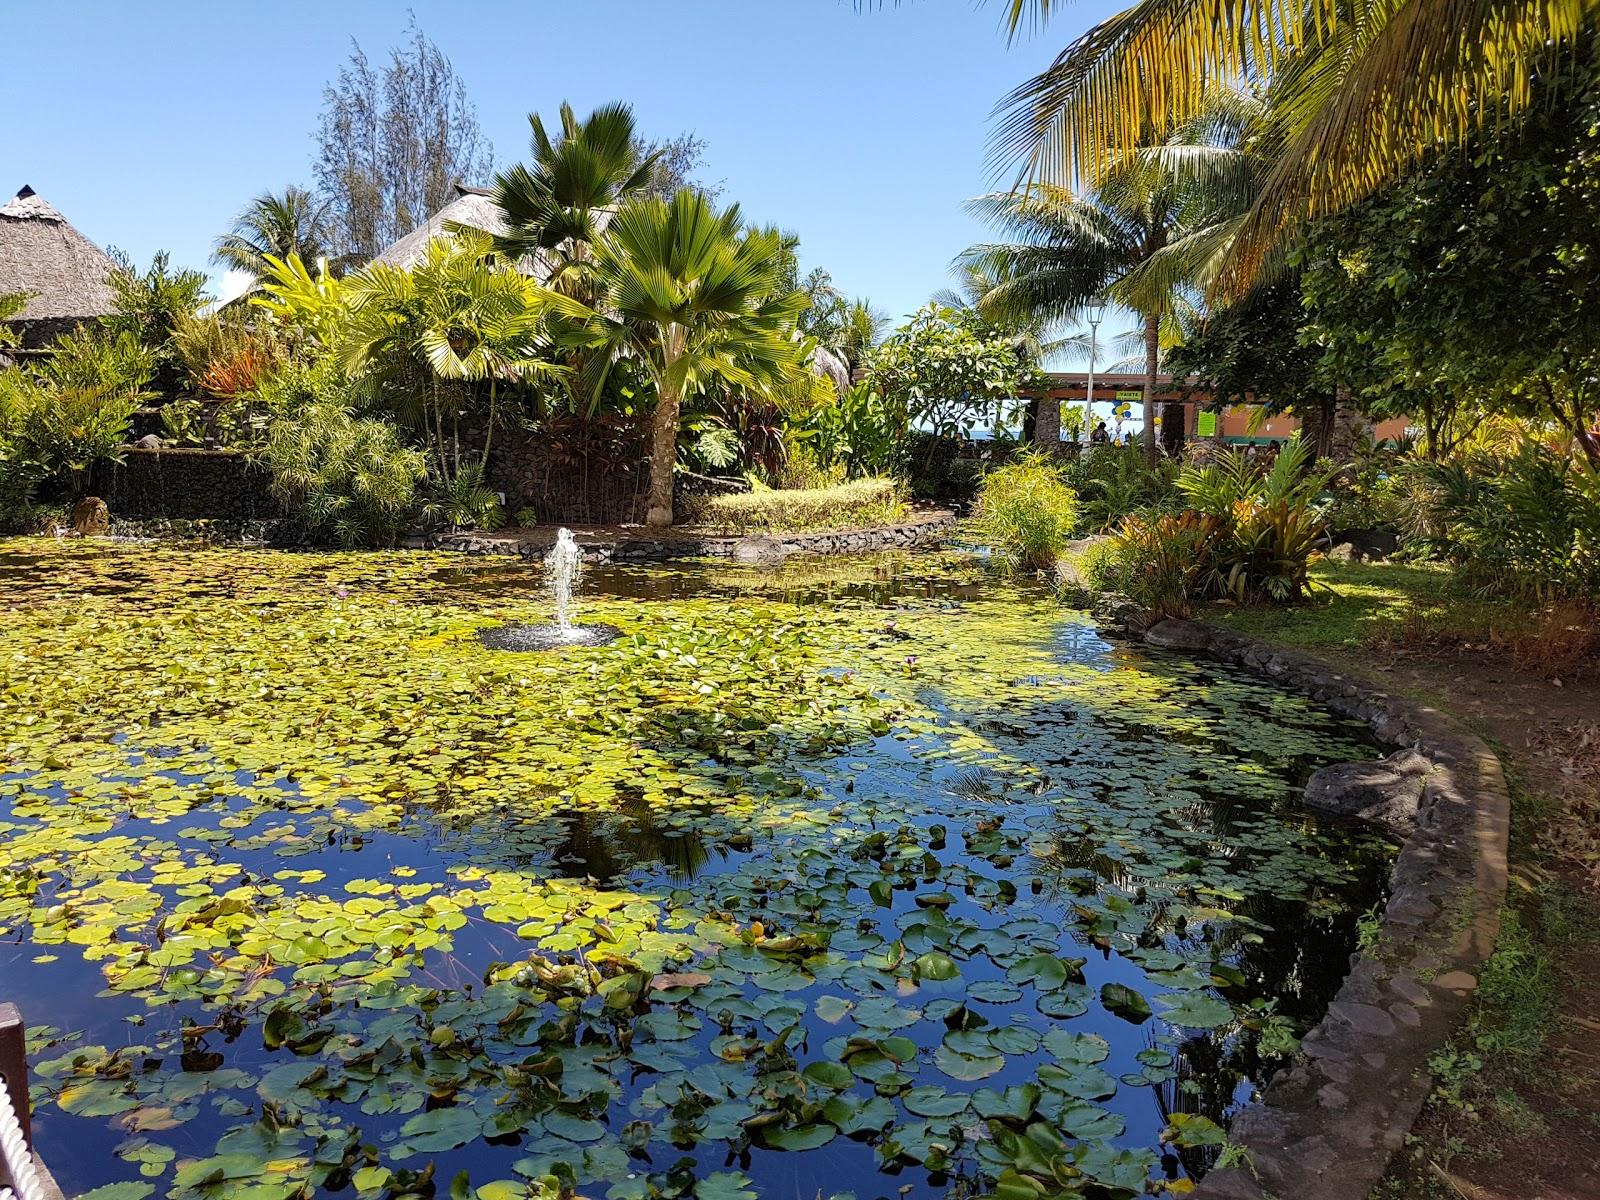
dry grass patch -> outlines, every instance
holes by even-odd
[[[906,494],[898,480],[876,478],[857,480],[824,488],[806,489],[764,489],[745,494],[711,497],[701,505],[696,516],[699,524],[737,532],[824,530],[886,525],[902,518],[907,513]]]

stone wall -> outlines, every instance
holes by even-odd
[[[573,533],[590,561],[656,561],[700,557],[720,557],[753,562],[775,561],[794,553],[855,553],[938,544],[952,532],[957,521],[953,513],[940,509],[922,510],[893,525],[831,531],[812,531],[741,536],[686,529],[663,530],[586,528],[576,524]],[[438,536],[431,544],[437,548],[477,555],[515,555],[527,558],[541,557],[554,542],[554,527],[486,533],[457,533]]]
[[[267,520],[284,516],[283,506],[270,495],[270,471],[235,450],[127,448],[121,463],[98,463],[91,475],[89,491],[105,500],[113,519],[163,520],[200,518],[231,523]]]
[[[1248,1166],[1209,1174],[1196,1192],[1197,1200],[1365,1200],[1413,1125],[1432,1085],[1426,1062],[1455,1028],[1495,943],[1506,886],[1509,796],[1500,764],[1485,743],[1434,709],[1390,695],[1309,655],[1280,649],[1231,632],[1189,622],[1163,621],[1142,634],[1147,644],[1201,654],[1244,668],[1308,695],[1336,712],[1366,721],[1382,743],[1416,749],[1432,764],[1418,789],[1401,784],[1395,799],[1410,806],[1411,830],[1391,871],[1391,892],[1375,946],[1353,958],[1351,971],[1322,1021],[1302,1039],[1300,1059],[1271,1080],[1262,1103],[1243,1110],[1233,1120],[1230,1138],[1248,1151]]]
[[[630,424],[605,420],[584,421],[570,418],[554,420],[536,431],[509,431],[496,436],[487,479],[491,488],[504,494],[508,517],[530,509],[534,524],[590,522],[604,524],[638,523],[645,518],[648,469],[643,429]]]

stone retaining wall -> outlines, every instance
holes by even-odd
[[[114,523],[123,518],[146,520],[204,519],[223,522],[248,522],[281,518],[285,509],[270,493],[271,473],[238,450],[178,448],[156,450],[130,447],[123,450],[123,461],[98,463],[92,471],[89,492],[105,500]]]
[[[844,530],[745,535],[678,529],[657,533],[638,527],[573,527],[574,536],[592,561],[639,562],[701,557],[720,557],[748,561],[774,561],[792,553],[840,554],[922,546],[940,542],[956,527],[954,513],[940,509],[921,511],[894,525]],[[506,530],[493,533],[457,533],[437,536],[430,544],[435,548],[477,555],[518,555],[524,558],[541,557],[555,541],[556,528],[542,526],[534,529]]]
[[[1208,655],[1307,694],[1337,713],[1365,721],[1384,744],[1415,747],[1434,764],[1415,803],[1417,820],[1392,869],[1390,897],[1375,946],[1353,958],[1351,971],[1321,1022],[1302,1039],[1300,1060],[1270,1081],[1262,1103],[1243,1110],[1232,1122],[1231,1139],[1248,1150],[1249,1166],[1210,1173],[1195,1192],[1197,1200],[1365,1200],[1413,1125],[1432,1085],[1426,1062],[1454,1030],[1496,941],[1506,886],[1509,796],[1500,763],[1485,743],[1433,708],[1394,697],[1309,655],[1276,648],[1232,632],[1189,622],[1164,621],[1143,633],[1151,645]]]

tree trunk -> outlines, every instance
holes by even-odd
[[[673,505],[674,473],[680,405],[680,398],[674,389],[661,388],[653,414],[650,465],[649,501],[646,523],[651,528],[664,528],[672,525],[674,518]]]
[[[1032,406],[1033,416],[1032,441],[1051,455],[1059,453],[1061,438],[1061,404],[1059,399],[1047,392],[1035,399]]]
[[[1359,412],[1347,387],[1340,385],[1335,390],[1329,440],[1329,456],[1343,471],[1350,463],[1353,457],[1355,436],[1360,418]]]
[[[1145,377],[1142,407],[1144,455],[1147,465],[1154,466],[1157,456],[1157,443],[1154,416],[1154,395],[1159,364],[1159,316],[1152,315],[1145,318],[1144,334],[1145,348]]]

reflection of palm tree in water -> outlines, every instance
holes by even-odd
[[[638,793],[627,795],[618,811],[574,811],[564,816],[566,836],[551,851],[555,864],[569,875],[587,875],[602,881],[616,878],[638,867],[662,866],[675,884],[693,879],[711,858],[711,850],[688,822],[666,827],[658,823],[656,811]],[[725,848],[716,847],[719,858],[726,858]],[[692,817],[696,814],[680,811],[678,815]]]

